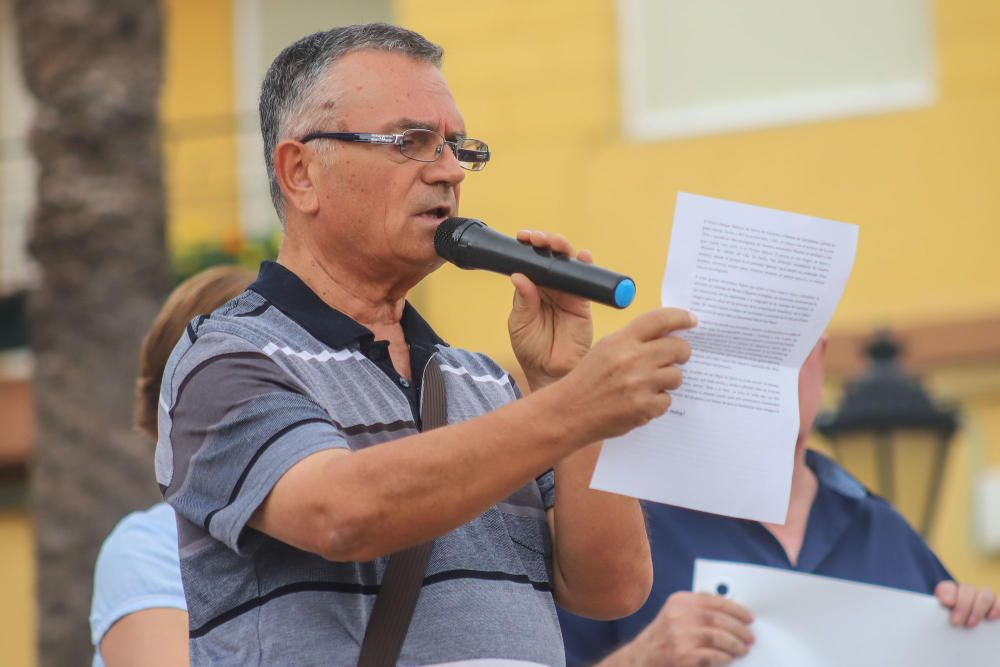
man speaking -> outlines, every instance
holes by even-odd
[[[554,602],[579,615],[608,619],[631,613],[644,602],[652,582],[649,548],[638,502],[587,488],[600,443],[664,413],[691,350],[670,332],[695,324],[690,314],[670,308],[650,312],[594,345],[587,300],[538,287],[520,273],[512,278],[516,291],[509,323],[512,345],[533,393],[523,400],[508,375],[487,357],[447,346],[405,299],[409,290],[443,263],[434,250],[435,229],[458,210],[460,186],[467,171],[480,171],[490,159],[487,144],[467,136],[465,124],[439,71],[442,50],[419,35],[384,23],[335,29],[300,39],[275,58],[262,85],[260,113],[272,198],[287,232],[276,263],[265,263],[250,290],[188,328],[164,372],[156,472],[166,499],[177,511],[181,569],[189,609],[191,663],[208,665],[426,664],[457,663],[562,665],[564,657]],[[573,256],[566,238],[522,231],[519,241]],[[385,648],[404,635],[398,657]],[[412,617],[395,618],[413,600]]]

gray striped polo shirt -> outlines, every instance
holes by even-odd
[[[265,263],[256,282],[245,292],[210,315],[193,320],[167,363],[162,390],[155,471],[166,501],[176,510],[182,577],[189,610],[191,660],[193,665],[354,665],[388,558],[364,562],[332,562],[271,538],[247,526],[248,520],[282,475],[305,456],[330,448],[360,449],[419,432],[420,375],[429,362],[442,369],[448,397],[448,421],[454,423],[478,416],[520,396],[510,377],[486,356],[447,347],[408,303],[401,322],[411,350],[412,383],[399,376],[392,367],[385,341],[375,341],[370,331],[324,304],[295,274],[274,263]],[[544,511],[554,502],[554,479],[550,470],[467,524],[437,539],[399,663],[416,666],[487,658],[547,665],[564,665],[563,647],[551,592],[551,548]]]

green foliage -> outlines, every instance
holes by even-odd
[[[225,247],[221,245],[203,245],[191,246],[174,253],[172,257],[172,269],[174,285],[202,270],[214,266],[234,263],[256,271],[262,261],[276,259],[281,240],[281,232],[279,231],[268,237],[242,240],[234,247]]]

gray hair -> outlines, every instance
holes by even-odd
[[[400,27],[382,23],[373,23],[339,27],[305,36],[284,49],[272,62],[263,80],[259,102],[260,122],[271,197],[279,218],[284,225],[284,198],[275,174],[274,151],[278,142],[299,132],[313,131],[305,124],[314,122],[316,107],[315,93],[323,76],[338,59],[350,52],[358,50],[397,52],[440,67],[444,49],[417,33]]]

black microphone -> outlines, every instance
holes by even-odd
[[[463,269],[482,269],[509,275],[521,272],[539,286],[569,293],[621,309],[630,305],[634,298],[636,290],[635,282],[629,277],[546,250],[538,249],[492,230],[481,220],[457,217],[452,217],[443,221],[436,230],[434,242],[437,255]]]

